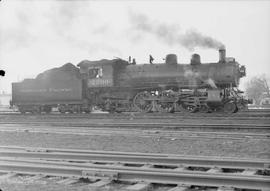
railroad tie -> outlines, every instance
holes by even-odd
[[[245,170],[240,174],[245,175],[254,175],[258,172],[257,171],[256,169],[247,169]]]
[[[75,178],[67,178],[63,179],[57,182],[57,184],[61,184],[68,185],[73,184],[79,181],[79,179]]]
[[[177,171],[183,171],[187,170],[187,167],[182,165],[180,165],[176,168],[172,170]]]
[[[234,191],[235,189],[231,187],[220,187],[216,190],[219,191]]]
[[[99,181],[89,184],[88,183],[88,187],[98,188],[101,187],[105,186],[111,183],[111,181],[109,180],[99,180]]]
[[[124,189],[126,191],[146,191],[150,190],[151,186],[151,184],[143,182],[138,182],[140,183],[137,183],[133,185],[129,186]]]
[[[150,164],[146,164],[142,166],[139,168],[149,169],[150,168],[154,168],[154,165]]]
[[[221,173],[222,171],[223,170],[217,167],[213,167],[215,168],[209,168],[211,169],[207,170],[207,173]]]
[[[104,170],[83,170],[82,173],[82,177],[87,178],[101,179],[104,180],[113,180],[118,179],[118,173],[113,172]]]
[[[186,185],[179,185],[175,187],[174,187],[167,191],[184,191],[188,189],[190,187]]]
[[[124,165],[126,164],[119,162],[118,162],[111,164],[106,164],[109,166],[122,167],[126,166]]]
[[[25,179],[26,181],[33,182],[35,181],[43,178],[47,176],[41,174],[37,174],[37,175],[32,176]]]

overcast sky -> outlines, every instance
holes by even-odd
[[[11,91],[11,82],[21,81],[25,78],[34,78],[39,73],[51,68],[61,66],[69,61],[76,65],[82,60],[86,59],[91,60],[119,57],[126,59],[130,56],[135,57],[138,63],[147,63],[149,54],[153,55],[155,62],[162,62],[167,53],[177,53],[179,63],[189,63],[191,54],[195,52],[201,55],[202,62],[216,62],[218,58],[217,48],[222,45],[226,46],[227,56],[234,57],[241,64],[246,66],[248,76],[242,83],[252,76],[264,74],[270,77],[270,1],[215,1],[211,0],[207,1],[127,1],[64,1],[42,0],[30,1],[1,0],[0,5],[0,68],[6,71],[6,76],[0,79],[0,91]]]

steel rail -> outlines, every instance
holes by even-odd
[[[270,187],[270,181],[269,177],[255,176],[229,175],[214,174],[190,173],[179,172],[175,173],[165,172],[161,170],[157,172],[148,171],[147,169],[139,170],[123,170],[115,169],[117,170],[108,169],[92,168],[94,169],[75,167],[69,167],[61,164],[55,165],[46,165],[42,163],[38,164],[34,163],[33,164],[29,163],[29,164],[17,162],[11,162],[7,163],[0,163],[0,172],[13,172],[25,174],[42,174],[54,176],[66,176],[91,178],[102,179],[118,180],[123,181],[142,181],[152,183],[175,184],[179,184],[179,183],[191,185],[210,186],[215,186],[219,187],[223,186],[250,189],[266,189]]]
[[[256,114],[248,113],[244,115],[213,115],[183,115],[153,115],[142,115],[136,114],[134,117],[129,114],[116,115],[108,114],[97,115],[95,114],[67,114],[63,115],[53,114],[47,115],[49,114],[45,114],[37,115],[41,117],[47,116],[46,117],[54,119],[61,118],[78,118],[82,119],[87,117],[89,119],[103,119],[107,118],[112,119],[129,119],[131,116],[135,119],[202,119],[207,118],[213,120],[217,119],[228,120],[234,119],[237,120],[258,120],[270,117],[270,112],[268,113],[258,113]],[[36,116],[34,115],[25,115],[13,113],[1,113],[0,111],[0,116],[5,116],[22,117],[22,116],[26,117],[31,116]]]
[[[5,157],[1,158],[0,156],[0,164],[11,164],[30,165],[28,164],[35,165],[40,165],[40,164],[48,166],[58,166],[77,167],[86,169],[87,168],[89,170],[93,169],[114,170],[126,170],[141,171],[158,172],[175,173],[196,174],[200,174],[204,175],[208,174],[216,174],[226,176],[237,176],[241,175],[242,176],[263,177],[270,178],[269,176],[255,175],[256,174],[250,175],[241,174],[233,173],[225,173],[217,171],[214,172],[210,171],[196,171],[180,168],[179,170],[178,168],[174,169],[159,168],[157,167],[147,165],[149,164],[137,166],[125,166],[124,163],[98,163],[98,164],[86,162],[68,162],[60,160],[56,160],[50,161],[39,159],[15,158],[11,157]]]
[[[128,117],[131,115],[135,115],[138,117],[146,117],[144,116],[151,117],[165,117],[167,116],[172,118],[175,117],[202,117],[207,116],[211,118],[214,117],[236,117],[251,116],[268,115],[270,114],[270,110],[252,111],[233,113],[235,114],[229,114],[220,112],[208,113],[191,113],[187,112],[187,113],[182,112],[168,113],[149,113],[131,112],[111,113],[106,112],[102,112],[82,113],[68,113],[62,114],[58,112],[52,112],[48,114],[46,113],[38,114],[34,114],[30,113],[22,114],[18,112],[10,111],[10,112],[1,110],[3,111],[0,111],[0,114],[6,115],[21,116],[29,116],[33,115],[38,116],[53,116],[51,117],[59,116],[63,117],[68,116],[79,116],[84,117],[82,116],[97,117],[109,116],[116,117]]]
[[[146,154],[146,155],[134,153],[125,154],[110,152],[105,152],[94,153],[88,152],[81,153],[64,150],[58,152],[57,149],[53,150],[42,150],[46,152],[30,152],[20,151],[13,149],[10,150],[6,149],[2,149],[0,152],[0,157],[13,157],[34,158],[55,159],[59,160],[76,161],[99,161],[116,162],[154,164],[161,165],[172,165],[177,166],[181,165],[190,166],[196,166],[228,168],[243,168],[262,169],[269,168],[270,161],[266,160],[253,160],[241,159],[243,160],[229,158],[225,159],[217,158],[195,157],[180,156],[174,155],[156,155]]]
[[[24,125],[39,125],[44,124],[54,126],[63,126],[67,125],[69,127],[97,127],[95,128],[102,127],[115,127],[122,128],[120,127],[133,128],[185,128],[201,128],[222,129],[270,129],[270,125],[268,124],[237,124],[207,123],[209,124],[204,123],[198,124],[182,123],[178,122],[178,123],[173,122],[169,123],[143,123],[145,122],[139,123],[131,123],[133,122],[125,123],[114,123],[86,122],[67,122],[69,123],[61,122],[54,122],[46,121],[42,120],[44,121],[34,122],[0,122],[0,124],[9,125],[15,125],[19,124]]]
[[[221,174],[225,176],[237,175],[238,176],[236,173],[228,173],[216,172],[200,171],[196,171],[180,168],[171,169],[161,168],[164,167],[165,166],[160,165],[160,168],[143,163],[133,163],[137,165],[126,166],[125,164],[131,164],[129,163],[110,163],[112,162],[97,163],[99,164],[79,161],[74,161],[68,162],[60,160],[51,160],[35,159],[7,157],[0,157],[0,164],[15,164],[13,163],[24,165],[41,165],[39,164],[50,166],[58,166],[77,167],[91,169],[95,169],[97,168],[105,170],[124,170],[143,171],[148,170],[146,171],[153,172],[161,172],[159,171],[170,173],[177,173],[196,174]],[[261,175],[246,175],[242,174],[242,176],[247,176],[264,177]]]
[[[242,110],[235,114],[238,115],[243,113],[254,112],[269,112],[270,110],[269,108],[251,108],[253,107],[250,108],[246,110]],[[14,112],[21,113],[17,110],[4,108],[5,109],[1,109],[0,112]],[[222,112],[215,112],[217,113],[213,113],[216,114],[222,114]],[[100,112],[92,112],[95,114],[100,114]],[[53,113],[60,113],[57,111],[52,111],[54,112],[50,112]],[[183,113],[181,112],[175,112],[178,113]],[[130,113],[128,112],[123,112],[126,113]]]
[[[154,134],[158,133],[162,133],[162,135],[167,134],[173,134],[177,133],[182,134],[186,133],[209,134],[214,134],[212,135],[220,134],[224,135],[251,136],[270,136],[270,133],[249,133],[243,132],[245,133],[236,132],[238,133],[232,132],[223,132],[203,131],[197,131],[191,130],[193,131],[187,130],[178,130],[178,131],[174,129],[172,130],[164,130],[159,128],[153,129],[137,129],[123,128],[125,127],[120,128],[96,127],[87,127],[85,126],[74,129],[74,127],[59,126],[56,130],[54,126],[51,126],[47,125],[41,126],[40,125],[36,126],[34,125],[26,127],[22,125],[4,124],[4,125],[0,127],[0,130],[4,131],[13,130],[19,130],[23,131],[32,130],[37,130],[52,131],[50,130],[57,131],[73,131],[92,132],[90,131],[97,132],[103,131],[120,132],[130,132],[135,133],[133,132],[146,133],[154,133]]]

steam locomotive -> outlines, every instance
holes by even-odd
[[[69,63],[59,68],[55,68],[44,72],[40,74],[34,79],[25,79],[23,82],[12,83],[12,103],[17,106],[20,112],[33,112],[38,113],[43,112],[50,113],[53,107],[57,108],[61,113],[70,112],[84,112],[88,113],[94,108],[98,108],[104,111],[115,112],[126,112],[130,111],[145,112],[174,112],[178,111],[187,112],[210,112],[223,111],[229,113],[234,113],[246,107],[249,101],[242,96],[242,92],[238,90],[239,80],[246,75],[245,67],[238,64],[234,58],[226,57],[226,51],[224,47],[219,50],[219,62],[201,64],[200,54],[192,54],[190,64],[178,64],[177,57],[174,53],[166,56],[165,63],[155,64],[139,64],[133,63],[120,59],[92,61],[84,60],[79,63],[77,67]]]

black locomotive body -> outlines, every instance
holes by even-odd
[[[52,97],[48,101],[40,98],[40,100],[32,103],[20,101],[14,96],[13,103],[21,109],[27,107],[39,107],[41,112],[43,108],[50,107],[57,107],[62,112],[89,112],[91,108],[96,107],[109,112],[135,111],[144,112],[169,112],[180,111],[197,112],[195,111],[208,112],[220,110],[232,113],[247,106],[248,101],[241,96],[241,92],[237,89],[240,79],[246,75],[244,66],[240,66],[233,58],[226,58],[224,48],[219,51],[220,58],[217,63],[210,63],[202,64],[198,53],[192,56],[190,64],[178,64],[176,55],[170,54],[166,56],[165,63],[159,64],[133,64],[121,59],[93,61],[84,60],[78,64],[79,72],[74,79],[82,83],[75,85],[78,88],[72,88],[74,84],[70,83],[70,88],[79,92],[75,100],[81,100],[78,104],[70,102],[70,99],[65,99],[76,93],[72,91],[66,92],[62,100],[57,100]],[[19,92],[14,83],[13,88],[13,94],[25,96]],[[69,85],[63,81],[63,88]],[[35,80],[38,85],[44,82]],[[16,84],[25,88],[21,83]],[[60,79],[53,84],[60,83]],[[50,91],[42,93],[46,95]],[[60,94],[54,98],[61,97]],[[47,90],[50,88],[47,84]],[[24,89],[24,92],[28,90]]]

